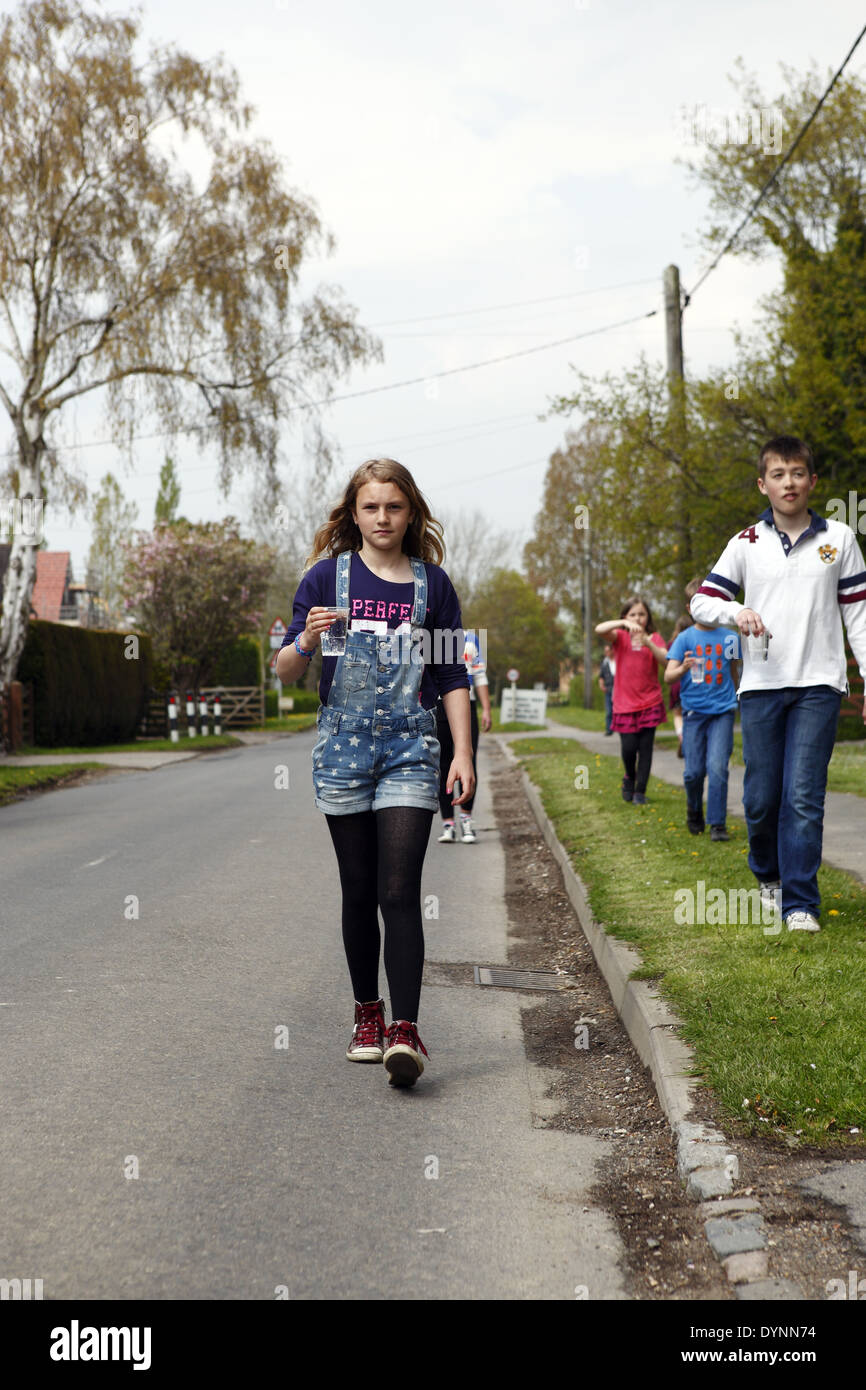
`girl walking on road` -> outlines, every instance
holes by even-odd
[[[412,1086],[423,1071],[426,1052],[417,1028],[424,950],[420,894],[422,866],[438,801],[440,752],[434,708],[440,694],[455,746],[446,781],[449,793],[458,777],[463,787],[454,805],[471,801],[475,788],[470,732],[469,688],[462,650],[442,652],[436,633],[462,633],[459,600],[441,564],[444,554],[442,531],[408,470],[392,459],[375,459],[358,467],[326,523],[317,531],[307,569],[294,598],[293,617],[277,661],[277,678],[290,685],[301,675],[335,616],[328,608],[348,609],[345,651],[336,657],[323,654],[317,741],[311,754],[316,805],[324,814],[337,857],[342,891],[342,934],[355,1001],[355,1025],[346,1055],[349,1061],[383,1063],[392,1086]],[[379,995],[380,907],[384,924],[384,961],[393,1021],[385,1027],[384,1001]]]
[[[463,656],[470,684],[470,720],[471,742],[474,768],[479,737],[477,705],[479,699],[482,706],[482,730],[488,733],[492,725],[492,715],[485,664],[476,633],[466,631]],[[439,837],[439,842],[454,844],[457,840],[455,821],[447,771],[453,751],[450,729],[441,698],[436,705],[437,735],[443,755],[440,774],[439,802],[443,821],[443,832]],[[473,799],[469,798],[460,810],[461,843],[478,843],[471,817]]]
[[[625,771],[622,784],[622,799],[639,804],[645,804],[656,727],[667,719],[659,676],[659,666],[667,661],[667,649],[663,639],[655,630],[649,606],[640,595],[634,595],[623,605],[619,619],[600,623],[595,627],[596,634],[611,634],[612,653],[616,663],[613,697],[612,731],[620,733],[622,759]]]

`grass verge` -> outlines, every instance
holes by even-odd
[[[839,740],[835,745],[828,769],[828,791],[848,793],[866,797],[866,740],[851,741]],[[604,732],[604,712],[572,706],[560,706],[549,709],[549,719],[569,726],[600,733]],[[655,746],[668,751],[676,751],[676,738],[672,720],[669,713],[669,723],[657,728]],[[734,745],[730,762],[732,766],[743,766],[742,737],[738,726],[734,734]],[[618,740],[613,738],[611,752],[618,753]]]
[[[756,888],[746,862],[747,846],[744,826],[733,826],[729,843],[711,843],[706,835],[693,837],[686,832],[684,791],[651,777],[646,807],[622,802],[618,761],[589,752],[575,741],[540,737],[511,745],[539,790],[546,811],[589,895],[593,913],[610,934],[634,944],[644,957],[640,977],[654,979],[684,1021],[683,1035],[696,1051],[696,1076],[712,1089],[734,1125],[790,1144],[863,1145],[866,1128],[866,1080],[862,1060],[866,1052],[866,890],[842,871],[821,869],[822,931],[814,936],[786,932],[768,936],[760,919],[732,925],[728,916],[743,916],[744,899],[732,903],[729,890]],[[689,894],[697,911],[709,921],[687,921]],[[704,883],[704,897],[719,889],[701,914],[698,880]]]
[[[95,769],[100,765],[95,763],[83,763],[71,767],[67,765],[28,767],[14,766],[0,766],[0,806],[21,799],[22,793],[37,788],[43,789],[79,778],[83,770]]]
[[[143,738],[124,743],[118,743],[95,746],[72,746],[57,748],[25,747],[21,749],[21,756],[36,755],[90,754],[124,752],[187,752],[240,746],[240,740],[227,733],[219,736],[211,735],[205,737],[197,736],[192,739],[182,736],[176,744],[169,739],[149,739]]]

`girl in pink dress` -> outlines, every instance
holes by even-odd
[[[646,805],[646,791],[651,765],[655,728],[667,720],[659,673],[667,658],[667,648],[662,637],[656,632],[649,606],[641,595],[633,595],[623,605],[619,619],[600,623],[595,630],[599,635],[608,635],[616,663],[613,697],[612,730],[621,736],[621,754],[625,771],[622,784],[623,800]]]

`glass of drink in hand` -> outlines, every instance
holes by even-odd
[[[321,645],[323,656],[337,656],[345,653],[349,612],[348,608],[340,608],[334,607],[325,609],[328,616],[333,615],[334,619],[328,628],[322,632]]]

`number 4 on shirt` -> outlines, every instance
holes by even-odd
[[[757,539],[757,535],[755,526],[751,526],[739,533],[738,538],[744,539],[748,539],[750,543],[756,543]]]

